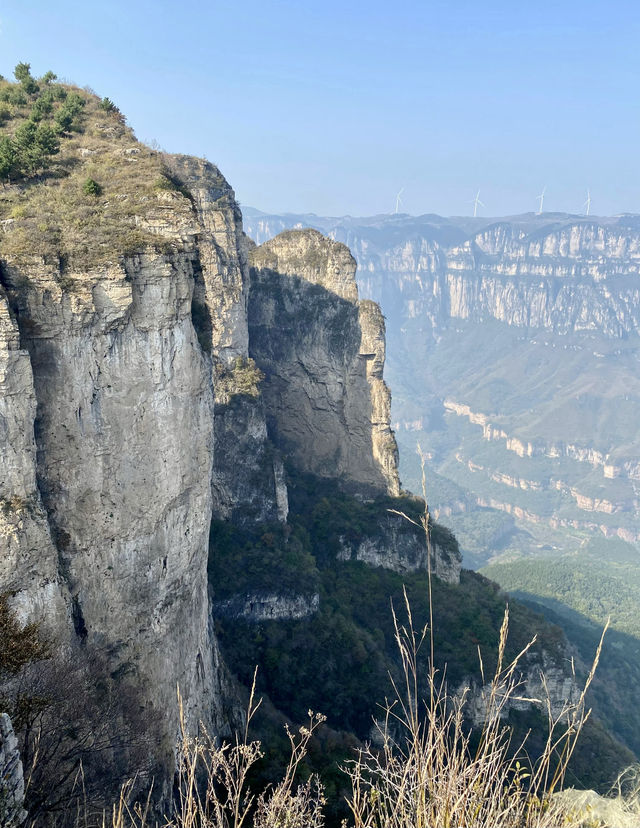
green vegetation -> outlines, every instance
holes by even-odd
[[[640,689],[640,627],[637,610],[640,600],[640,578],[637,565],[638,554],[634,547],[621,541],[607,543],[605,548],[615,554],[611,560],[603,560],[603,542],[594,542],[578,555],[545,557],[538,559],[520,559],[507,563],[493,564],[483,570],[513,595],[545,615],[550,621],[561,625],[570,643],[583,661],[587,660],[604,622],[610,617],[612,628],[607,636],[598,673],[593,685],[591,701],[598,717],[616,737],[636,754],[640,755],[640,710],[636,702]]]
[[[230,366],[226,367],[220,361],[216,365],[216,377],[215,390],[218,399],[227,401],[236,396],[258,397],[260,393],[259,384],[264,379],[264,375],[253,359],[237,356]],[[197,330],[199,326],[194,322]]]
[[[338,557],[345,544],[378,537],[388,508],[396,508],[415,518],[422,514],[423,502],[414,497],[383,498],[367,503],[342,493],[335,482],[289,470],[290,515],[288,528],[267,527],[253,535],[216,523],[211,537],[210,578],[215,601],[262,590],[284,596],[320,592],[319,612],[307,618],[256,623],[220,615],[215,624],[226,661],[244,685],[250,685],[257,664],[257,690],[266,703],[254,721],[255,735],[269,745],[269,756],[259,761],[254,769],[256,784],[277,779],[285,760],[287,744],[279,734],[283,721],[303,722],[309,707],[327,716],[326,726],[313,738],[305,763],[306,773],[318,772],[329,787],[334,804],[344,794],[345,782],[337,767],[348,758],[350,747],[368,739],[381,701],[392,693],[391,680],[402,678],[390,605],[402,606],[406,589],[416,627],[428,621],[428,580],[425,571],[404,575]],[[487,674],[495,668],[500,627],[505,608],[505,597],[497,585],[478,574],[463,570],[460,585],[432,581],[436,668],[452,692],[471,679],[481,684],[477,648],[481,649]],[[536,658],[561,666],[565,657],[563,633],[522,604],[513,601],[506,658],[514,657],[537,631],[541,637],[532,650]],[[604,774],[578,746],[570,771],[572,783],[605,789],[625,761],[634,759],[600,727],[589,722],[585,731],[589,748],[606,757]],[[510,712],[508,721],[514,728],[514,742],[532,728],[544,732],[545,716],[534,710]],[[436,524],[432,530],[434,542],[445,547],[456,542],[449,532]],[[328,823],[336,826],[347,813],[335,805],[327,814]],[[428,671],[427,651],[421,651],[417,667],[424,676]],[[534,738],[531,749],[543,748]],[[407,532],[417,531],[407,521]]]
[[[499,583],[505,590],[525,592],[537,597],[552,599],[580,614],[587,620],[602,625],[610,617],[612,629],[625,633],[640,640],[640,617],[637,612],[640,601],[640,571],[638,567],[639,555],[631,545],[618,541],[616,545],[611,544],[612,550],[617,547],[622,560],[604,560],[585,551],[582,555],[560,556],[517,560],[510,563],[496,563],[483,568],[483,573]]]
[[[527,650],[510,663],[505,660],[508,612],[501,626],[494,676],[488,681],[486,718],[474,743],[465,725],[465,700],[448,694],[433,667],[426,676],[426,696],[421,696],[417,654],[425,643],[425,631],[416,630],[408,603],[403,625],[393,618],[401,681],[394,686],[391,700],[382,705],[376,741],[353,752],[343,768],[345,817],[339,824],[344,828],[426,828],[430,826],[481,828],[604,828],[617,822],[591,822],[590,808],[557,795],[563,788],[567,767],[586,723],[585,696],[592,674],[576,697],[545,722],[541,749],[534,754],[529,748],[528,733],[514,755],[509,728],[504,727],[502,714],[518,691],[518,668]],[[252,684],[244,733],[220,744],[205,732],[193,738],[187,731],[180,698],[181,739],[178,748],[173,807],[162,823],[168,828],[192,828],[203,824],[212,828],[317,828],[336,822],[330,811],[332,793],[308,764],[326,721],[322,715],[309,711],[298,731],[285,724],[286,741],[281,767],[273,782],[256,781],[256,770],[272,747],[248,736],[261,707]],[[113,828],[148,828],[152,823],[149,798],[132,804],[133,781],[122,787],[119,801],[111,807]],[[624,800],[607,800],[608,814],[638,813],[637,789]],[[82,824],[77,820],[74,828],[89,828],[86,818]]]
[[[163,252],[180,242],[167,230],[160,233],[150,231],[162,214],[162,203],[170,200],[177,220],[190,220],[191,206],[187,192],[176,181],[162,189],[153,184],[161,179],[171,182],[161,154],[138,143],[114,102],[59,82],[51,71],[38,80],[31,77],[28,63],[16,67],[16,83],[0,80],[0,221],[4,222],[0,255],[25,271],[35,262],[54,265],[64,283],[64,270],[81,272],[148,249]]]
[[[83,185],[82,190],[85,195],[95,196],[99,196],[103,191],[101,185],[96,182],[93,178],[87,178]]]

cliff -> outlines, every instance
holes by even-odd
[[[358,303],[354,261],[346,248],[316,234],[300,234],[253,253],[254,271],[250,281],[248,243],[233,191],[215,166],[197,158],[162,155],[138,143],[116,110],[103,108],[93,95],[59,86],[56,101],[75,96],[74,128],[60,134],[58,151],[41,176],[20,176],[0,192],[0,593],[10,593],[12,609],[23,622],[39,621],[58,650],[89,669],[105,670],[117,686],[128,686],[136,697],[136,712],[121,710],[132,729],[154,720],[155,755],[165,775],[171,770],[178,723],[176,687],[180,688],[188,728],[195,731],[201,722],[215,733],[228,732],[237,694],[220,658],[210,611],[219,586],[207,577],[218,554],[211,521],[252,533],[280,526],[276,567],[290,554],[286,460],[303,470],[340,479],[345,488],[367,498],[399,493],[397,450],[389,422],[390,396],[382,376],[385,349],[383,316],[371,302]],[[319,597],[313,590],[299,599],[254,589],[228,606],[255,619],[304,617],[317,611]],[[403,568],[402,550],[384,549],[374,564]],[[412,539],[406,549],[414,568],[424,566],[423,541]],[[445,576],[454,580],[460,571],[457,547],[451,547],[453,567]],[[10,131],[27,116],[19,107],[8,121]]]
[[[345,484],[366,490],[399,494],[396,444],[390,426],[390,395],[382,377],[384,362],[384,320],[375,303],[359,303],[355,277],[356,263],[347,248],[312,230],[286,232],[251,252],[251,289],[249,309],[251,355],[265,375],[263,394],[268,418],[277,444],[287,451],[302,471],[342,479]]]
[[[389,597],[399,606],[408,594],[420,625],[426,623],[427,569],[434,571],[435,616],[443,631],[444,655],[457,685],[474,669],[478,641],[492,647],[505,600],[484,580],[463,572],[457,540],[447,529],[432,523],[433,561],[429,561],[421,521],[425,503],[400,490],[397,447],[391,424],[391,397],[384,378],[387,327],[379,305],[358,295],[355,260],[345,245],[310,230],[289,232],[251,249],[233,191],[215,166],[201,159],[160,154],[138,143],[113,104],[56,84],[39,119],[59,125],[50,158],[26,158],[0,195],[0,588],[20,622],[40,622],[60,663],[90,672],[118,710],[114,720],[146,753],[142,770],[157,774],[156,793],[169,793],[179,727],[176,687],[180,689],[188,731],[204,726],[216,738],[238,723],[238,702],[258,662],[277,714],[299,721],[311,704],[330,711],[337,731],[364,738],[397,664]],[[442,232],[453,250],[464,247],[464,232],[441,227],[420,245],[429,268],[448,262]],[[432,282],[421,307],[403,280],[411,320],[442,306],[443,284]],[[124,773],[127,745],[111,745],[100,769]],[[6,135],[13,137],[39,99],[10,108]],[[102,716],[93,697],[84,717]],[[531,617],[524,612],[517,626],[522,637]],[[505,470],[500,480],[532,480]],[[65,101],[72,116],[56,121]],[[406,244],[400,259],[412,262]]]

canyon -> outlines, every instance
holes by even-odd
[[[481,373],[506,348],[484,317],[520,338],[524,321],[548,326],[547,338],[565,336],[567,303],[576,302],[573,334],[601,336],[634,361],[626,338],[635,324],[634,287],[624,269],[638,249],[612,224],[600,233],[563,227],[536,242],[523,229],[495,228],[469,240],[469,227],[434,218],[419,240],[406,240],[395,226],[395,249],[383,252],[384,233],[301,226],[298,220],[243,218],[233,190],[217,167],[204,159],[162,153],[138,142],[115,107],[105,106],[90,91],[59,88],[58,97],[77,95],[75,127],[61,134],[59,152],[41,174],[6,183],[0,193],[0,602],[10,629],[36,630],[49,649],[33,669],[55,670],[58,693],[83,699],[82,727],[110,726],[114,736],[102,757],[80,755],[86,780],[117,784],[130,773],[156,779],[155,798],[169,802],[181,733],[209,733],[222,740],[242,725],[256,664],[267,713],[261,725],[271,739],[276,725],[302,722],[311,704],[328,711],[329,728],[352,746],[369,738],[372,719],[399,664],[394,638],[395,610],[408,600],[421,624],[434,614],[440,629],[441,664],[454,684],[482,689],[476,650],[496,647],[505,596],[481,575],[463,570],[457,537],[437,521],[492,513],[491,536],[508,543],[527,534],[505,520],[583,531],[633,532],[634,445],[605,445],[606,411],[591,443],[564,417],[565,431],[547,427],[556,415],[550,399],[544,428],[529,433],[514,400],[516,384]],[[521,679],[538,688],[540,667],[551,672],[558,703],[571,681],[563,633],[520,605],[513,611],[513,635],[520,648],[533,627],[540,632]],[[430,507],[406,489],[419,490],[419,475],[401,444],[420,438],[428,473],[445,484]],[[603,255],[620,262],[612,277],[627,285],[609,305]],[[534,278],[567,281],[567,289],[555,291],[508,281]],[[474,334],[464,354],[450,358],[462,324]],[[622,744],[606,731],[595,742],[626,757]],[[3,718],[8,763],[17,768],[13,734]],[[613,387],[633,396],[635,387],[621,371]],[[570,258],[582,245],[592,256],[579,269]],[[24,752],[31,731],[20,722],[14,732]],[[561,496],[574,511],[558,512],[549,499]],[[491,489],[540,498],[531,504]],[[548,477],[529,463],[555,463]],[[591,279],[589,291],[576,288],[570,280]],[[35,792],[28,777],[26,807],[31,809]],[[8,119],[20,122],[27,116],[18,106]],[[522,315],[526,302],[536,306],[535,317]],[[603,345],[590,354],[599,368]],[[399,390],[392,401],[388,375]],[[502,450],[499,463],[485,450]],[[519,261],[532,260],[524,277]],[[494,403],[509,400],[506,413]]]

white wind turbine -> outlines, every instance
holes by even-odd
[[[588,188],[587,193],[587,198],[582,207],[586,207],[586,215],[589,216],[590,214],[591,200],[590,191]]]
[[[546,184],[542,192],[537,198],[539,202],[539,209],[537,214],[540,215],[542,214],[543,210],[544,197],[546,192]]]
[[[399,206],[403,203],[401,197],[402,192],[403,194],[404,188],[403,186],[398,193],[397,192],[396,199],[395,214],[398,214],[399,210]]]
[[[479,205],[483,207],[487,206],[479,199],[480,191],[479,189],[475,197],[471,202],[469,202],[474,204],[474,208],[473,217],[477,217],[477,209]]]

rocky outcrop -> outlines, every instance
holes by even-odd
[[[361,330],[361,352],[366,360],[367,380],[369,384],[371,397],[372,447],[374,459],[383,470],[388,482],[389,493],[396,495],[401,490],[398,469],[399,456],[394,434],[391,428],[391,393],[383,378],[386,350],[385,327],[384,317],[379,306],[370,300],[362,300],[359,304],[359,318]]]
[[[197,252],[191,313],[201,346],[211,359],[215,405],[215,434],[216,456],[213,467],[212,480],[214,515],[220,519],[230,519],[239,524],[286,520],[286,487],[283,480],[282,461],[270,444],[267,435],[263,402],[256,385],[240,382],[247,370],[249,339],[247,311],[248,287],[248,240],[242,230],[242,217],[232,189],[215,166],[204,160],[182,155],[169,157],[169,168],[190,197],[197,229]]]
[[[384,362],[384,327],[381,315],[372,303],[360,307],[355,279],[355,262],[347,248],[313,231],[290,231],[251,252],[251,290],[249,307],[250,353],[265,375],[263,390],[268,422],[277,446],[286,451],[300,469],[320,476],[339,478],[346,485],[367,492],[399,493],[396,444],[389,423],[389,395],[381,375]]]
[[[5,713],[0,713],[0,824],[5,828],[16,828],[24,823],[27,817],[23,807],[24,797],[24,783],[22,763],[20,757],[17,742],[9,716]]]
[[[579,694],[575,677],[567,673],[547,654],[543,652],[541,657],[533,657],[529,660],[539,662],[528,666],[524,665],[516,672],[518,684],[517,691],[512,693],[500,711],[500,718],[507,718],[511,710],[524,711],[535,705],[545,716],[549,710],[552,717],[559,718],[567,707],[578,700]],[[463,683],[456,693],[458,697],[466,696],[465,715],[475,726],[481,726],[487,719],[488,712],[491,706],[496,704],[496,699],[492,697],[492,684],[480,686],[474,681]]]
[[[240,619],[253,623],[278,620],[291,620],[304,618],[315,614],[319,607],[319,594],[291,596],[264,592],[256,592],[248,594],[235,596],[227,600],[214,602],[213,611],[215,616],[233,619]]]
[[[338,559],[343,561],[356,560],[375,567],[380,567],[401,573],[415,572],[419,570],[427,570],[429,565],[427,547],[423,531],[409,522],[401,515],[389,513],[380,517],[371,528],[371,534],[365,534],[357,539],[341,537]],[[437,527],[437,534],[432,531],[431,546],[432,557],[431,562],[432,573],[444,581],[450,583],[460,583],[461,558],[457,543],[454,538],[441,527]],[[439,535],[443,537],[439,543]]]

